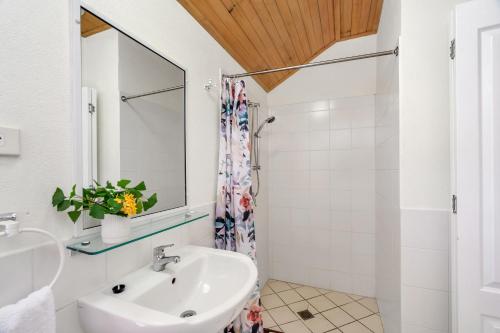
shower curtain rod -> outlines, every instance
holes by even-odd
[[[222,77],[225,78],[237,78],[278,72],[318,66],[352,61],[377,57],[392,55],[398,56],[399,52],[399,47],[397,47],[393,50],[391,50],[353,56],[322,61],[305,64],[265,70],[244,73],[234,74],[223,74]]]

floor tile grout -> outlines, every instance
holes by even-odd
[[[328,331],[322,332],[325,333],[336,330],[343,332],[343,328],[356,322],[370,332],[376,332],[360,321],[372,316],[376,316],[380,319],[380,311],[375,312],[360,302],[363,299],[377,300],[373,297],[351,294],[359,299],[356,299],[347,293],[323,288],[318,288],[294,283],[295,287],[286,281],[271,279],[265,284],[272,293],[264,296],[276,295],[277,297],[283,304],[269,309],[265,307],[265,310],[276,325],[272,327],[278,327],[286,333],[287,333],[281,326],[300,321],[308,333],[314,333],[312,329],[306,324],[307,320],[303,320],[291,306],[298,303],[305,302],[306,309],[312,309],[317,313],[312,315],[315,316],[321,315],[324,320],[334,327]],[[338,308],[354,320],[353,321],[340,326],[335,325],[324,313]],[[270,311],[276,309],[286,307],[286,309],[292,312],[297,317],[293,320],[278,324],[274,315],[273,317]],[[343,306],[354,303],[369,312],[369,314],[361,317],[358,319],[342,308]],[[308,301],[321,296],[325,297],[334,306],[323,311],[318,310]],[[334,292],[343,295],[345,295],[349,301],[346,303],[339,305],[325,295]],[[279,293],[282,293],[293,290],[294,290],[300,299],[289,304]],[[303,287],[313,288],[312,289],[319,294],[307,298],[296,290]],[[275,286],[276,289],[288,288],[283,290],[277,291],[271,287],[274,282],[286,284],[280,287]]]

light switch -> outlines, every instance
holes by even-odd
[[[14,156],[16,155],[20,155],[20,130],[18,129],[12,128],[0,127],[0,156],[5,155],[10,155]]]

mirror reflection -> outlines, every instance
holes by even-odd
[[[185,71],[163,57],[83,8],[81,14],[81,26],[82,90],[83,164],[84,186],[91,186],[94,180],[101,182],[129,179],[134,183],[144,181],[149,189],[145,195],[156,192],[158,196],[158,204],[147,214],[186,206],[185,143]],[[99,222],[86,220],[84,228],[95,226]]]

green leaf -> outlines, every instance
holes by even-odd
[[[141,200],[138,200],[136,203],[137,210],[137,214],[141,214],[143,211],[143,204]]]
[[[118,186],[125,189],[126,188],[129,183],[130,185],[131,180],[123,179],[121,181],[120,179],[117,183]]]
[[[81,211],[72,211],[68,212],[68,214],[70,218],[73,222],[76,222],[81,214]]]
[[[157,203],[157,195],[155,192],[154,194],[150,196],[147,200],[148,201],[143,202],[144,210],[146,210],[146,211],[152,207]]]
[[[89,215],[94,218],[97,219],[103,219],[105,215],[105,208],[99,205],[95,204],[91,206],[90,209]]]
[[[141,191],[147,190],[146,189],[146,187],[144,181],[141,182],[133,188],[136,190]]]
[[[65,201],[65,196],[62,190],[58,187],[57,188],[54,193],[52,199],[52,205],[55,206],[59,205],[64,199]]]
[[[127,190],[127,192],[133,195],[137,199],[142,197],[144,195],[141,192],[132,188],[132,189]]]
[[[87,198],[91,196],[92,196],[93,190],[94,189],[84,188],[82,190],[82,197]]]
[[[97,187],[101,187],[101,184],[95,180],[93,180],[93,181]]]
[[[71,201],[69,200],[64,200],[58,204],[57,207],[57,211],[63,211],[69,208],[71,204]]]
[[[113,213],[115,213],[119,212],[122,207],[122,205],[116,202],[114,199],[110,198],[109,200],[108,198],[107,205],[109,206],[109,210]]]
[[[82,202],[81,202],[77,200],[71,200],[71,205],[73,205],[75,210],[79,210],[82,206],[83,205]]]
[[[95,192],[95,197],[99,197],[103,198],[107,196],[108,194],[109,193],[105,190],[100,190],[100,189]]]
[[[115,188],[112,184],[111,182],[107,181],[106,184],[106,188],[109,189],[115,189]]]
[[[76,194],[76,184],[74,184],[71,191],[69,196],[71,197],[69,198],[73,198]]]

